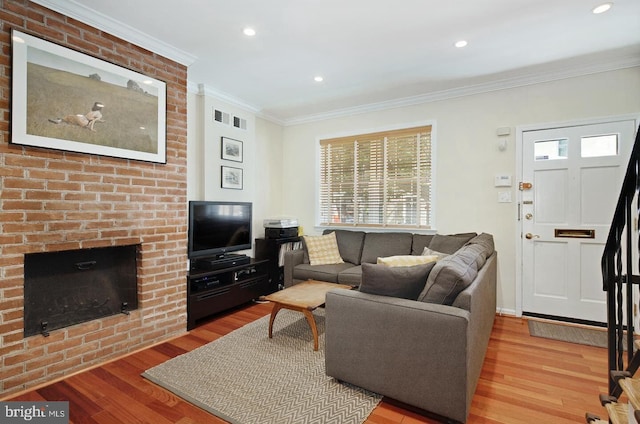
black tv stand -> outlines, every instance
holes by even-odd
[[[251,258],[246,255],[238,254],[227,254],[229,253],[210,257],[196,259],[193,261],[191,269],[193,271],[207,271],[216,270],[243,265],[249,264]]]
[[[249,261],[245,264],[229,266],[215,270],[191,270],[187,278],[187,329],[190,330],[195,327],[198,320],[240,305],[276,291],[276,287],[271,284],[268,277],[268,260],[254,260],[245,256]]]

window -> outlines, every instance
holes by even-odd
[[[581,137],[581,157],[595,157],[614,156],[618,155],[618,137],[616,133],[611,135]]]
[[[432,205],[431,190],[432,172],[431,125],[413,128],[321,140],[320,145],[320,225],[333,226],[393,227],[416,228],[432,228],[431,215]]]
[[[557,140],[548,140],[536,141],[534,145],[534,156],[536,161],[567,159],[568,157],[568,139],[559,139]]]

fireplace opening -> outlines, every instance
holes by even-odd
[[[136,262],[138,245],[121,246],[25,254],[24,271],[24,337],[39,334],[48,335],[49,331],[112,315],[129,312],[138,308],[137,291],[137,266]]]

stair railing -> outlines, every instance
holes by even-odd
[[[607,306],[607,319],[609,379],[609,395],[617,397],[621,394],[621,389],[612,376],[617,372],[627,371],[633,375],[640,366],[640,354],[634,354],[634,334],[633,285],[640,283],[640,277],[633,275],[634,252],[640,252],[640,239],[634,239],[634,222],[637,226],[640,215],[640,198],[638,194],[640,187],[640,129],[638,130],[609,233],[605,246],[601,262],[603,281],[603,288],[606,292]],[[625,349],[627,354],[625,359]]]

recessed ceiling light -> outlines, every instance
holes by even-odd
[[[592,9],[592,12],[595,14],[599,14],[603,13],[607,11],[612,7],[613,3],[609,2],[610,3],[606,3],[599,5]]]
[[[243,33],[247,36],[251,37],[256,35],[256,30],[250,27],[246,27],[245,29],[244,27]]]
[[[314,81],[319,82],[321,82],[325,79],[321,76],[319,75],[314,77]]]
[[[467,46],[468,42],[465,40],[460,40],[455,43],[455,47],[460,48]]]

